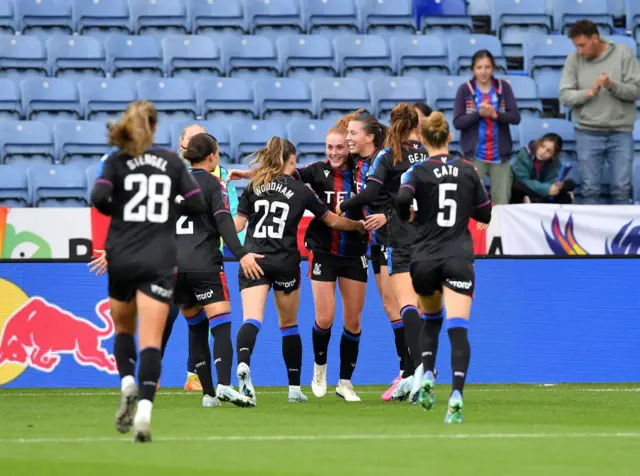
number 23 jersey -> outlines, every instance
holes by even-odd
[[[300,256],[297,241],[298,226],[307,208],[316,218],[321,219],[327,215],[329,211],[327,207],[308,186],[290,176],[284,175],[276,178],[268,184],[259,186],[254,189],[251,183],[244,191],[239,200],[237,215],[248,217],[248,227],[245,242],[245,248],[250,252],[262,254],[271,253],[285,253]]]

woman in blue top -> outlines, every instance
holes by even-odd
[[[487,50],[480,50],[473,55],[472,62],[473,79],[461,85],[457,91],[454,109],[454,127],[461,131],[460,142],[465,159],[473,162],[483,180],[489,174],[491,181],[491,199],[496,204],[509,204],[512,180],[511,169],[509,163],[512,153],[512,141],[509,124],[520,124],[520,115],[513,92],[508,82],[497,79],[493,76],[496,65],[493,55]]]

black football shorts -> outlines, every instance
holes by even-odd
[[[193,307],[197,305],[205,306],[206,305],[230,300],[225,272],[221,271],[205,272],[197,271],[195,272],[178,272],[174,294],[174,302],[179,306],[183,308],[188,307]]]
[[[108,287],[109,297],[122,302],[128,302],[133,299],[138,291],[161,302],[169,304],[172,302],[176,273],[176,268],[171,268],[162,270],[158,269],[147,269],[131,266],[110,266],[108,269]]]
[[[432,295],[437,291],[442,291],[444,286],[456,292],[473,297],[475,285],[475,280],[474,261],[465,258],[453,257],[439,259],[415,261],[411,263],[410,272],[414,289],[418,295],[426,297]]]
[[[254,280],[245,277],[241,267],[239,269],[238,275],[240,291],[253,287],[264,285],[268,285],[276,291],[282,291],[288,294],[300,288],[300,256],[287,256],[261,253],[266,258],[256,260],[258,264],[262,269],[264,274],[260,279]]]
[[[370,245],[371,253],[371,261],[374,273],[375,274],[380,274],[380,266],[388,266],[388,258],[387,247],[384,245]]]
[[[366,256],[354,257],[337,256],[329,253],[317,252],[311,252],[308,259],[309,267],[309,272],[308,276],[312,281],[327,282],[334,282],[340,277],[366,283],[368,275],[368,260]]]
[[[387,262],[389,275],[404,273],[408,273],[411,262],[411,250],[410,246],[406,245],[405,246],[393,247],[387,247],[386,251],[388,257]]]

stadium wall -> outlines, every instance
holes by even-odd
[[[640,298],[640,267],[637,259],[588,257],[567,259],[481,259],[476,262],[477,288],[470,329],[473,356],[469,376],[471,383],[640,382],[640,368],[637,364],[637,347],[640,340],[640,320],[636,317]],[[116,387],[119,381],[112,360],[113,334],[99,314],[109,314],[105,305],[107,278],[91,276],[85,263],[0,263],[0,388]],[[392,331],[376,290],[375,282],[371,278],[364,311],[359,362],[354,377],[354,384],[386,384],[397,375],[397,366]],[[252,362],[252,375],[257,385],[286,385],[286,373],[281,354],[281,343],[274,306],[269,303]],[[186,371],[187,327],[179,318],[164,359],[161,383],[163,387],[182,387]],[[311,288],[306,278],[303,282],[299,320],[304,349],[303,384],[309,386],[312,371],[311,332],[314,316]],[[342,316],[338,310],[329,352],[329,383],[337,382],[339,345]],[[230,261],[225,267],[230,280],[234,333],[239,329],[241,304],[236,279],[238,264]],[[450,383],[449,346],[444,330],[438,363],[442,383]],[[307,264],[302,263],[302,272],[307,273]]]

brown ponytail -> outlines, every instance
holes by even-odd
[[[395,106],[391,112],[390,127],[385,140],[385,147],[391,148],[395,165],[403,161],[402,152],[402,142],[409,140],[412,130],[417,128],[419,124],[419,118],[415,107],[403,102]]]
[[[131,156],[136,157],[142,154],[153,145],[155,130],[158,121],[156,109],[150,101],[134,101],[127,108],[121,120],[110,127],[109,132],[109,144],[117,147],[123,152]]]
[[[255,189],[263,185],[266,185],[279,176],[283,175],[285,164],[291,155],[295,155],[296,151],[295,147],[289,140],[274,136],[268,142],[265,147],[257,151],[251,165],[258,165],[253,173],[249,186]]]

